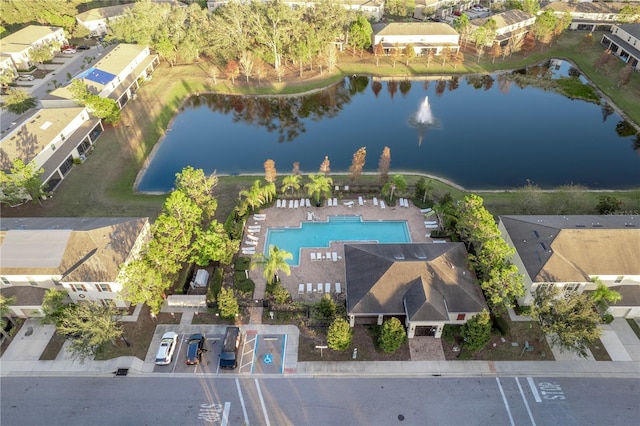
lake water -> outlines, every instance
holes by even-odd
[[[366,172],[376,172],[383,148],[389,145],[391,152],[391,173],[420,172],[445,179],[469,189],[505,189],[523,186],[530,182],[546,189],[566,184],[578,184],[594,189],[627,189],[640,187],[640,161],[637,135],[619,136],[622,118],[609,107],[565,97],[536,87],[520,87],[508,78],[511,73],[490,76],[474,76],[451,80],[390,82],[363,77],[349,78],[337,85],[311,95],[295,97],[266,97],[203,95],[191,97],[176,117],[139,183],[137,190],[144,192],[168,192],[173,186],[175,174],[188,165],[219,174],[263,173],[263,161],[273,158],[280,176],[291,173],[293,162],[299,162],[302,173],[316,173],[325,156],[329,157],[333,174],[348,171],[354,151],[363,146],[367,148]],[[546,67],[542,73],[554,78],[577,74],[576,70],[563,63],[557,67]]]

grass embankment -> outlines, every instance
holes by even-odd
[[[56,191],[53,198],[43,202],[44,208],[30,204],[11,209],[3,208],[2,216],[147,216],[155,218],[160,211],[165,195],[139,195],[132,190],[135,180],[153,148],[160,139],[185,98],[192,94],[208,92],[268,95],[282,95],[305,92],[322,88],[341,80],[346,75],[361,74],[407,78],[476,73],[488,73],[501,70],[522,68],[552,57],[570,60],[622,110],[634,123],[640,123],[640,75],[634,73],[629,84],[619,87],[615,83],[616,70],[608,75],[595,73],[592,65],[602,50],[601,45],[579,46],[584,33],[568,31],[552,46],[544,51],[531,52],[527,57],[517,54],[494,62],[489,58],[467,57],[464,65],[455,69],[433,61],[428,68],[424,59],[414,59],[407,65],[403,62],[397,62],[394,68],[389,57],[380,58],[378,67],[372,55],[355,56],[345,52],[340,59],[336,73],[320,75],[317,70],[307,72],[302,79],[297,78],[297,70],[291,70],[285,82],[263,82],[258,85],[239,79],[233,84],[227,80],[217,79],[216,84],[207,76],[205,64],[195,64],[171,67],[163,64],[123,111],[123,120],[117,127],[107,127],[85,163],[77,166]],[[219,203],[218,218],[223,220],[232,209],[237,199],[238,190],[247,187],[256,178],[249,176],[221,177],[216,193]],[[514,203],[521,194],[510,192],[476,192],[484,198],[486,207],[495,214],[518,213],[533,213],[524,209],[514,210]],[[576,191],[572,187],[569,199],[576,202],[577,206],[568,206],[562,214],[593,213],[599,194],[594,192]],[[623,201],[623,210],[640,210],[640,191],[609,193]],[[567,205],[567,199],[551,192],[536,193],[543,205],[554,206],[557,200]],[[437,181],[435,191],[450,192],[457,198],[463,197],[465,192]],[[594,40],[600,40],[602,34],[594,33]],[[409,184],[417,179],[409,176]],[[333,176],[339,182],[341,176]]]

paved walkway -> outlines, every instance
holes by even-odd
[[[612,361],[640,361],[640,341],[625,319],[620,318],[616,318],[609,324],[603,325],[603,334],[601,338],[601,342],[605,347],[610,356]]]

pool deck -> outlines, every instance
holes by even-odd
[[[308,222],[308,212],[314,213],[315,221],[328,221],[328,216],[339,215],[361,216],[363,221],[406,221],[408,226],[412,243],[425,242],[432,242],[431,238],[426,237],[429,231],[424,225],[424,215],[409,200],[409,207],[387,206],[383,209],[379,206],[374,206],[372,199],[364,199],[364,205],[360,206],[357,197],[354,199],[340,199],[337,206],[328,207],[325,201],[321,207],[284,208],[272,207],[263,210],[259,213],[267,217],[263,220],[255,220],[252,215],[249,219],[246,226],[253,226],[260,225],[260,232],[251,234],[259,238],[256,252],[263,250],[268,228],[300,227],[301,223]],[[306,283],[312,283],[313,290],[317,290],[318,283],[323,283],[323,290],[326,282],[331,284],[331,293],[335,293],[335,283],[341,283],[343,297],[346,289],[345,282],[344,245],[355,242],[333,241],[329,248],[302,248],[300,254],[300,261],[299,265],[291,267],[291,275],[280,274],[281,283],[288,290],[295,301],[318,301],[324,293],[313,291],[307,294]],[[254,295],[255,299],[263,299],[266,285],[261,268],[250,271],[250,277],[256,284]],[[311,260],[309,255],[313,252],[319,253],[336,252],[339,257],[338,261],[326,260]],[[299,284],[305,284],[304,294],[298,294]],[[248,240],[246,231],[242,246],[246,246]],[[351,207],[345,206],[345,202],[353,201]]]

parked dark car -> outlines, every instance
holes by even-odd
[[[188,338],[187,350],[186,365],[192,365],[199,364],[202,356],[202,352],[206,351],[204,346],[205,342],[205,337],[201,334],[193,334]]]
[[[77,47],[77,50],[90,50],[91,47],[87,45],[81,45]]]

